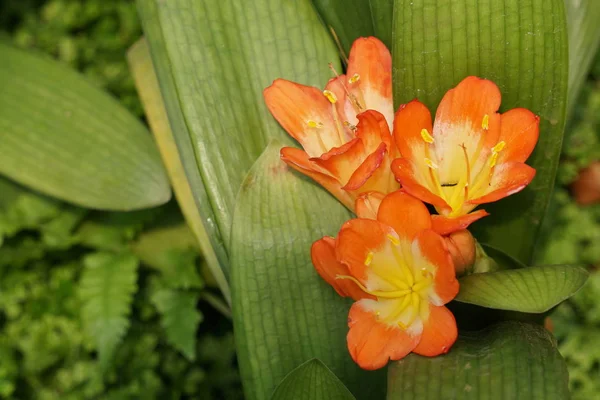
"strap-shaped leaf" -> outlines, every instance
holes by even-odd
[[[275,79],[280,77],[310,85],[324,86],[330,76],[327,64],[332,61],[339,68],[337,50],[309,0],[288,1],[262,0],[241,3],[236,0],[209,0],[205,1],[185,0],[138,0],[138,6],[172,130],[191,188],[214,246],[224,250],[228,247],[235,198],[243,178],[272,137],[277,137],[285,141],[287,136],[267,110],[261,92]],[[228,275],[228,260],[221,257],[221,264]]]
[[[299,366],[287,375],[281,383],[277,387],[271,399],[276,400],[353,400],[355,398],[339,379],[318,359],[312,359]]]
[[[408,102],[417,97],[434,112],[445,92],[470,74],[490,79],[498,84],[502,92],[502,110],[525,106],[541,117],[540,138],[535,151],[528,161],[537,171],[536,177],[526,190],[496,203],[483,206],[492,215],[474,224],[474,231],[479,239],[504,251],[525,263],[529,263],[538,231],[545,212],[554,181],[562,141],[565,113],[568,74],[567,43],[564,0],[399,0],[394,3],[393,51],[394,99],[398,104]]]
[[[214,238],[210,238],[207,230],[212,227],[201,217],[176,144],[173,135],[166,112],[159,85],[149,52],[148,45],[145,39],[140,39],[128,52],[128,62],[149,123],[171,182],[178,203],[186,220],[198,242],[203,256],[213,275],[227,303],[231,303],[230,289],[220,262],[227,263],[227,255],[224,248],[217,244],[213,246]]]
[[[150,135],[141,123],[114,99],[90,84],[78,74],[57,62],[0,43],[0,173],[20,183],[41,192],[75,204],[91,208],[115,210],[128,210],[146,208],[162,204],[170,199],[170,188],[158,153]]]
[[[234,325],[240,366],[246,397],[250,400],[267,398],[285,375],[300,364],[312,358],[319,358],[342,380],[358,398],[382,398],[384,388],[383,375],[362,371],[351,360],[346,346],[347,318],[350,302],[342,298],[318,276],[311,263],[310,254],[311,243],[326,234],[335,236],[342,223],[351,216],[337,201],[310,182],[295,175],[279,159],[279,145],[273,144],[267,148],[247,177],[240,192],[235,212],[232,233],[232,284]]]
[[[589,275],[586,269],[578,266],[566,265],[552,265],[548,266],[536,266],[527,268],[475,274],[470,275],[460,279],[460,292],[454,300],[490,308],[533,313],[542,313],[550,309],[571,296],[581,288]]]
[[[600,21],[600,7],[597,0],[565,0],[568,29],[569,51],[569,79],[568,102],[568,110],[572,108],[592,62],[597,49],[600,44],[600,29],[598,29],[598,21]]]
[[[448,354],[432,358],[423,357],[412,354],[400,361],[392,363],[388,369],[388,400],[465,400],[469,399],[504,400],[520,399],[535,400],[563,400],[569,398],[568,383],[568,374],[565,363],[557,349],[555,341],[543,327],[537,325],[515,322],[504,322],[479,332],[469,333],[462,333]]]
[[[391,50],[392,46],[392,36],[393,16],[394,0],[369,0],[373,22],[375,35],[387,45]]]

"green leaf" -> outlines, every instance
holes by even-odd
[[[505,270],[509,269],[513,269],[526,268],[526,265],[507,254],[501,250],[489,245],[485,244],[481,244],[487,256],[492,258],[498,265],[499,269]],[[488,272],[487,270],[483,272]]]
[[[377,373],[362,371],[350,359],[346,345],[347,319],[350,302],[342,298],[318,276],[311,263],[310,248],[312,243],[324,235],[335,235],[343,222],[350,218],[350,214],[330,196],[308,180],[299,178],[282,163],[279,157],[279,145],[273,143],[265,151],[245,180],[238,198],[232,230],[232,284],[234,325],[240,366],[246,397],[250,400],[267,398],[284,376],[300,364],[313,358],[319,358],[344,382],[357,397],[382,398],[385,384]]]
[[[288,141],[287,136],[267,110],[262,95],[262,90],[279,77],[309,85],[324,86],[330,76],[327,64],[332,61],[339,71],[337,51],[309,0],[288,1],[272,0],[258,0],[244,3],[242,8],[237,0],[209,0],[205,1],[183,0],[138,0],[138,6],[172,130],[188,180],[214,248],[223,255],[227,254],[235,198],[244,177],[272,137]],[[220,257],[221,264],[228,277],[229,262],[225,257]]]
[[[432,358],[427,358],[412,354],[398,362],[393,362],[388,369],[388,400],[430,400],[451,399],[455,400],[478,399],[494,400],[500,399],[555,400],[569,399],[568,382],[568,374],[565,363],[557,349],[555,341],[549,332],[537,325],[515,322],[505,322],[491,327],[483,331],[462,333],[448,354]]]
[[[370,0],[370,7],[372,16],[375,35],[377,37],[385,43],[388,48],[392,49],[392,32],[393,20],[394,0]]]
[[[318,359],[312,359],[299,366],[287,375],[275,390],[271,400],[296,400],[300,399],[307,400],[351,400],[355,398],[339,379]]]
[[[202,315],[196,308],[199,298],[199,294],[180,290],[162,289],[153,294],[151,300],[158,310],[161,316],[161,324],[166,333],[167,341],[187,358],[192,362],[196,356],[196,333],[198,325],[203,319]]]
[[[205,225],[195,201],[194,196],[178,151],[161,94],[157,76],[152,63],[146,39],[140,39],[128,52],[127,56],[129,65],[133,76],[148,120],[169,176],[178,203],[202,251],[203,256],[224,297],[230,306],[231,298],[229,286],[222,269],[222,265],[227,265],[228,261],[227,255],[221,243],[216,243],[214,238],[209,237],[208,229],[211,229],[209,224]]]
[[[115,254],[111,253],[95,253],[84,257],[85,270],[82,275],[80,283],[80,296],[82,303],[81,315],[84,327],[88,335],[94,340],[99,356],[100,365],[104,368],[108,366],[116,348],[123,338],[130,325],[129,317],[133,300],[133,296],[137,289],[136,285],[138,261],[134,256],[128,253]]]
[[[550,266],[536,266],[522,269],[510,270],[473,274],[460,279],[460,292],[454,300],[490,308],[533,313],[541,313],[545,312],[571,296],[582,287],[589,275],[585,268],[569,265],[552,265]]]
[[[369,1],[359,0],[312,0],[315,7],[323,19],[327,27],[339,41],[347,56],[354,40],[361,37],[374,35],[374,30]]]
[[[144,126],[115,100],[90,84],[79,75],[56,62],[0,43],[0,88],[0,173],[24,185],[46,194],[89,208],[117,210],[131,210],[151,207],[165,203],[170,197],[170,189],[156,148]]]
[[[583,84],[600,43],[600,29],[598,29],[598,22],[600,19],[600,8],[596,0],[565,0],[568,30],[569,50],[569,70],[568,109],[571,110],[575,104],[575,101]]]
[[[503,96],[501,112],[517,107],[528,108],[541,117],[540,138],[535,151],[527,162],[538,170],[535,179],[523,192],[482,207],[492,214],[473,225],[474,233],[479,240],[494,246],[525,263],[530,263],[538,231],[545,213],[554,182],[561,147],[565,117],[568,74],[567,44],[564,0],[399,0],[394,3],[393,64],[394,98],[397,104],[405,103],[417,97],[434,112],[446,91],[455,86],[469,74],[491,79],[500,87]]]

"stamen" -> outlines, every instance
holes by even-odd
[[[470,184],[470,177],[471,173],[470,169],[470,165],[469,161],[466,147],[463,142],[461,146],[464,155],[466,166],[467,178],[464,189],[465,193],[465,199],[468,199],[468,188]]]
[[[427,129],[422,129],[421,132],[421,136],[424,141],[429,144],[434,143],[434,139],[430,134]]]
[[[387,237],[394,246],[398,246],[400,244],[399,239],[390,234],[388,234]]]
[[[433,274],[425,268],[421,268],[421,275],[426,278],[433,278]]]
[[[350,129],[350,130],[355,131],[357,130],[357,126],[349,123],[348,121],[344,121],[344,125]]]
[[[355,278],[351,276],[345,275],[336,275],[335,279],[348,279],[355,283],[358,287],[366,293],[380,298],[393,299],[399,298],[411,294],[412,290],[411,289],[407,289],[395,291],[373,291],[369,290],[363,285]]]
[[[369,266],[371,263],[373,259],[374,254],[372,253],[374,252],[369,252],[367,255],[365,260],[364,263],[365,266]]]
[[[492,148],[492,152],[496,154],[500,152],[504,149],[506,145],[505,141],[500,141]]]
[[[323,128],[324,126],[324,124],[322,122],[318,121],[309,120],[305,123],[311,128]]]
[[[334,104],[337,102],[337,98],[335,94],[329,90],[324,90],[323,93],[326,98],[330,101],[330,103]]]
[[[427,166],[432,169],[438,169],[438,165],[431,160],[432,159],[426,158],[424,160]]]
[[[498,158],[499,153],[493,153],[491,157],[491,161],[490,166],[491,169],[495,166]],[[490,170],[490,178],[491,176],[494,170]]]
[[[484,130],[488,130],[489,128],[489,115],[487,114],[485,114],[482,121],[482,127]]]
[[[423,279],[418,282],[412,287],[412,291],[415,292],[417,292],[425,288],[431,284],[433,282],[429,279]]]
[[[357,73],[355,73],[348,81],[349,84],[353,84],[359,81],[360,79],[360,75]]]

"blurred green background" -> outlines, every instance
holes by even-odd
[[[97,212],[71,206],[30,191],[0,178],[0,399],[167,399],[174,398],[231,399],[242,398],[230,321],[218,298],[218,293],[175,202],[155,209],[131,213]],[[138,117],[144,117],[125,59],[125,51],[142,35],[133,0],[5,0],[0,2],[0,38],[20,47],[41,51],[84,73],[94,83],[110,92]],[[600,159],[600,56],[596,60],[567,127],[557,185],[536,257],[539,264],[582,263],[594,271],[600,260],[600,204],[577,205],[570,189],[580,171]],[[595,271],[582,291],[553,312],[550,323],[568,363],[574,399],[600,399],[600,273]],[[100,358],[94,344],[110,329],[119,329],[120,342],[107,343]],[[115,327],[93,325],[100,311],[116,319]],[[110,263],[115,270],[103,275],[96,266]],[[590,184],[583,189],[594,190]]]

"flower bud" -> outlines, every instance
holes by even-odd
[[[462,275],[474,265],[476,253],[475,239],[468,230],[464,229],[455,232],[449,235],[444,238],[454,263],[456,274],[458,276]]]

